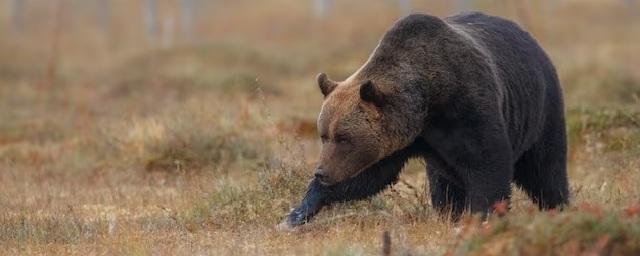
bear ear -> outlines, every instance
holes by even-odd
[[[327,76],[325,73],[322,73],[318,74],[316,79],[319,87],[324,96],[326,97],[334,90],[337,85],[337,83],[327,78]]]
[[[377,106],[381,106],[385,103],[385,98],[383,94],[371,81],[367,81],[360,86],[360,96],[363,101],[369,102],[374,104]]]

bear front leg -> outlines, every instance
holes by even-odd
[[[429,152],[425,157],[427,164],[427,179],[428,177],[432,205],[442,216],[450,216],[452,220],[456,221],[459,220],[465,209],[466,193],[462,184],[453,182],[455,178],[451,176],[454,172],[450,166],[447,166],[446,162],[435,152]]]
[[[397,152],[390,156],[383,159],[354,177],[334,185],[330,186],[324,186],[318,180],[313,179],[309,186],[306,194],[299,206],[290,212],[284,224],[290,227],[301,225],[309,221],[323,206],[338,202],[342,202],[365,199],[378,193],[398,180],[398,176],[402,168],[408,159],[413,156],[419,150],[419,146],[415,144]]]
[[[330,193],[328,187],[322,185],[318,180],[314,178],[310,184],[306,193],[302,201],[299,206],[291,211],[287,217],[286,224],[290,227],[301,225],[309,221],[326,203],[326,199]]]

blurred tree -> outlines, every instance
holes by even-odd
[[[181,33],[184,39],[191,42],[194,38],[193,29],[196,20],[196,11],[195,13],[196,5],[196,0],[180,0],[180,19]]]
[[[110,28],[111,10],[111,5],[110,0],[96,0],[98,1],[97,5],[98,11],[98,22],[101,30],[106,34],[108,33]]]
[[[10,5],[10,13],[11,31],[14,33],[21,33],[24,27],[24,14],[25,0],[11,0]]]
[[[323,19],[331,15],[331,13],[333,6],[333,0],[313,0],[313,4],[314,14],[317,18],[319,18]]]
[[[50,40],[50,50],[47,62],[46,78],[43,84],[43,89],[48,89],[52,88],[56,80],[59,62],[60,50],[59,43],[60,45],[60,36],[63,32],[62,27],[62,19],[64,15],[64,10],[66,6],[65,2],[61,0],[54,0],[49,2],[50,9],[52,21],[51,19],[52,28]]]
[[[636,0],[621,0],[629,7],[629,11],[630,11],[632,15],[639,15],[640,13],[640,7],[639,9],[637,5],[638,1]]]
[[[158,39],[159,30],[158,21],[158,6],[156,0],[144,0],[143,5],[143,20],[148,41],[152,44],[155,44]]]
[[[168,15],[164,17],[162,27],[162,36],[161,47],[166,49],[172,47],[173,45],[175,33],[175,20],[173,15]]]

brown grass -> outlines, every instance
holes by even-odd
[[[633,213],[640,201],[640,58],[638,48],[640,17],[616,1],[568,1],[554,6],[531,2],[524,7],[515,1],[477,1],[474,7],[516,20],[530,28],[556,64],[566,93],[570,139],[570,177],[574,206],[562,213],[538,213],[520,190],[515,192],[511,213],[482,225],[472,218],[457,224],[442,219],[430,208],[423,162],[412,161],[402,175],[402,182],[378,196],[365,201],[336,205],[323,211],[314,222],[294,232],[278,232],[275,226],[301,197],[318,154],[315,121],[322,99],[312,79],[317,72],[326,72],[336,79],[345,78],[364,61],[385,29],[399,16],[393,1],[338,1],[332,18],[324,21],[314,18],[306,1],[273,0],[265,1],[225,1],[209,6],[198,27],[196,44],[179,43],[170,49],[156,49],[145,42],[139,23],[139,4],[113,0],[113,22],[109,35],[99,34],[88,13],[64,16],[60,21],[59,54],[55,60],[55,77],[49,74],[51,11],[45,5],[29,4],[30,23],[22,35],[0,37],[0,207],[0,254],[133,254],[137,255],[212,254],[294,254],[355,255],[383,253],[383,232],[389,232],[391,255],[476,254],[638,254],[638,215]],[[414,0],[414,8],[443,16],[454,11],[448,1],[429,5]],[[0,15],[0,34],[8,33],[4,13]],[[172,1],[164,1],[163,11],[171,10]],[[40,88],[44,80],[52,83],[49,88]]]

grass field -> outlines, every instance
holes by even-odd
[[[320,149],[314,123],[323,99],[314,81],[315,73],[326,72],[337,80],[344,79],[364,62],[386,28],[401,15],[392,1],[336,1],[335,12],[325,20],[313,17],[308,1],[282,0],[254,1],[223,1],[202,18],[195,42],[178,41],[170,48],[150,46],[133,23],[141,18],[134,2],[120,0],[113,3],[114,20],[108,35],[99,33],[85,20],[87,15],[52,17],[44,6],[31,6],[30,12],[38,17],[23,34],[11,34],[6,15],[0,13],[0,209],[0,254],[83,255],[125,255],[276,254],[365,255],[382,253],[383,233],[388,232],[392,255],[581,255],[640,255],[640,44],[640,5],[624,5],[619,1],[565,1],[553,5],[543,1],[477,1],[472,8],[513,19],[532,32],[556,64],[565,93],[570,141],[569,172],[573,205],[563,212],[538,212],[522,192],[516,190],[510,212],[503,218],[494,217],[484,224],[470,216],[455,224],[441,218],[430,208],[424,163],[412,160],[403,173],[399,184],[368,200],[337,205],[324,210],[312,223],[292,232],[280,232],[275,227],[303,195]],[[453,4],[443,1],[414,1],[414,10],[445,16],[455,12]],[[8,1],[0,2],[0,9],[7,9]],[[56,32],[55,26],[67,28]]]

